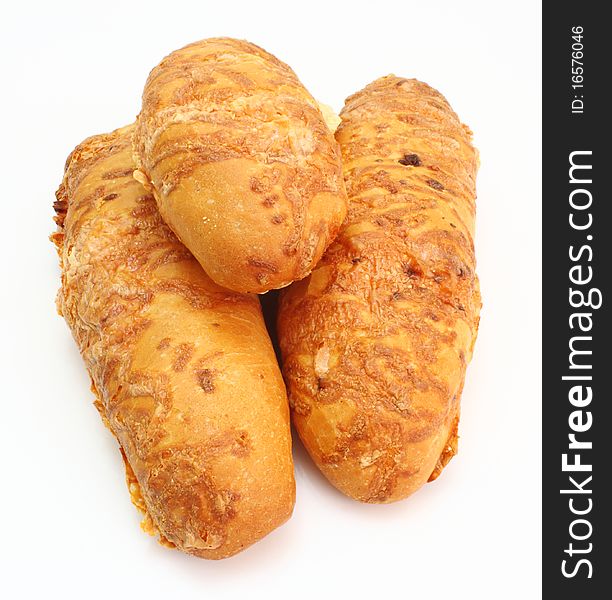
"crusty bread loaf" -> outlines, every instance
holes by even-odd
[[[146,83],[134,141],[135,158],[139,168],[138,178],[152,189],[163,218],[195,256],[211,278],[220,285],[241,292],[262,292],[284,286],[307,275],[335,236],[347,210],[339,149],[316,103],[288,66],[253,44],[228,38],[214,38],[195,43],[170,54],[152,71]]]
[[[438,474],[456,451],[460,396],[477,331],[480,303],[473,245],[477,154],[470,142],[471,135],[439,93],[418,81],[389,76],[377,80],[347,100],[336,135],[341,147],[349,202],[349,214],[337,238],[310,276],[282,291],[278,320],[279,338],[294,424],[311,456],[330,481],[347,495],[366,502],[389,502],[404,498]]]
[[[132,176],[135,167],[131,155],[132,126],[85,140],[69,157],[56,204],[58,231],[54,236],[62,268],[62,286],[58,296],[58,308],[68,322],[92,378],[98,409],[122,447],[133,501],[148,513],[145,524],[181,550],[205,558],[222,558],[239,552],[284,522],[293,511],[294,489],[288,409],[283,383],[256,296],[233,293],[215,285],[161,219],[152,196]]]

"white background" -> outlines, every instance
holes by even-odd
[[[2,177],[1,292],[1,501],[0,594],[7,598],[304,598],[386,598],[532,599],[540,597],[540,476],[541,146],[540,6],[538,2],[419,1],[317,2],[219,1],[101,2],[16,2],[4,6],[1,26],[1,155]],[[390,73],[423,79],[445,94],[464,122],[473,128],[482,163],[478,183],[477,255],[484,301],[480,334],[463,394],[460,451],[439,479],[406,501],[388,506],[361,505],[342,496],[322,479],[300,446],[296,447],[297,502],[292,520],[243,554],[221,562],[208,562],[160,547],[138,529],[139,516],[129,500],[118,446],[94,410],[87,374],[65,323],[55,314],[54,297],[60,281],[57,259],[47,237],[53,229],[52,204],[67,153],[84,138],[132,122],[139,109],[140,93],[149,70],[168,52],[197,39],[220,35],[248,38],[290,64],[314,96],[340,110],[345,97],[379,76]]]

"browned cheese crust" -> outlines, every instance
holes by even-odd
[[[329,480],[345,494],[365,502],[390,502],[404,498],[438,475],[456,451],[460,396],[477,331],[480,303],[473,245],[477,154],[471,143],[471,134],[439,93],[421,82],[387,75],[346,100],[336,137],[341,146],[350,211],[339,235],[310,277],[282,292],[278,319],[279,337],[294,424],[310,455]]]
[[[288,409],[284,387],[256,297],[231,292],[215,285],[160,218],[153,197],[133,177],[134,165],[131,154],[132,126],[87,139],[70,154],[56,204],[58,231],[54,235],[62,269],[62,286],[58,296],[58,308],[68,322],[91,376],[99,410],[119,442],[127,462],[128,481],[133,501],[148,512],[145,526],[187,553],[214,559],[230,556],[252,544],[288,519],[294,504],[294,484]]]
[[[347,211],[339,148],[316,103],[288,66],[253,44],[228,38],[215,38],[197,42],[169,55],[152,71],[146,83],[134,143],[135,159],[142,174],[136,175],[147,185],[151,185],[163,218],[196,257],[210,277],[220,285],[238,291],[259,293],[284,286],[309,274],[335,236]]]

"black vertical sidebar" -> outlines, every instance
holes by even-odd
[[[612,153],[610,111],[603,108],[609,101],[607,64],[612,56],[609,45],[612,33],[605,30],[604,4],[591,1],[572,2],[547,0],[543,5],[543,598],[588,600],[610,597],[608,582],[612,572],[611,528],[612,496],[612,331],[610,320],[612,261],[612,230],[607,229],[612,201]]]

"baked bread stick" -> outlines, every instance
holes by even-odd
[[[334,238],[347,211],[339,148],[317,104],[288,66],[254,44],[229,38],[213,38],[194,43],[167,56],[151,73],[146,83],[134,141],[135,159],[139,169],[137,177],[153,191],[162,216],[215,282],[234,291],[261,293],[307,276]]]
[[[217,559],[233,555],[266,535],[289,518],[295,500],[288,407],[283,383],[256,296],[231,292],[215,285],[161,219],[153,198],[133,177],[134,165],[131,153],[132,126],[90,138],[78,146],[68,158],[64,179],[57,193],[57,232],[53,235],[62,268],[62,284],[57,305],[71,329],[90,374],[99,411],[121,446],[134,503],[146,512],[145,527],[160,536],[161,540],[198,557]]]
[[[422,82],[387,75],[347,99],[336,135],[341,147],[349,205],[348,215],[338,236],[310,276],[282,291],[278,317],[278,332],[294,425],[317,466],[340,491],[363,502],[390,502],[407,497],[429,480],[435,479],[456,451],[459,404],[466,369],[477,333],[480,300],[473,244],[475,209],[475,182],[478,160],[469,132],[440,94]]]

